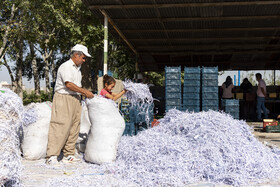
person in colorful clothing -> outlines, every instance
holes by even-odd
[[[104,87],[101,91],[100,94],[102,97],[114,100],[114,101],[118,99],[127,92],[126,91],[125,89],[120,92],[121,93],[115,94],[117,93],[112,93],[112,90],[115,86],[116,82],[114,78],[105,74],[103,77],[103,83]]]

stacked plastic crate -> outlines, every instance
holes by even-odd
[[[171,109],[174,108],[181,110],[182,97],[181,84],[181,66],[177,67],[165,67],[165,109],[166,112]]]
[[[239,100],[237,99],[223,99],[221,103],[222,108],[226,113],[230,114],[233,118],[238,119],[239,119]]]
[[[201,68],[199,67],[185,67],[184,70],[184,78],[183,97],[183,105],[182,109],[185,111],[186,110],[195,112],[199,112],[200,110],[200,92]]]
[[[135,111],[131,106],[130,102],[124,99],[121,99],[120,110],[120,111],[124,118],[125,122],[125,129],[123,135],[131,135],[129,136],[135,135],[137,134],[135,126],[136,116]]]
[[[218,67],[202,67],[202,71],[201,69],[202,75],[202,111],[214,110],[218,110],[219,106],[218,86]]]

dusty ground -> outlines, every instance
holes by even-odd
[[[22,174],[22,183],[24,186],[31,187],[46,186],[50,186],[50,181],[57,179],[55,178],[60,178],[71,179],[71,177],[76,177],[82,176],[81,180],[86,180],[92,182],[90,186],[97,186],[99,185],[93,181],[106,181],[110,180],[113,184],[117,184],[119,179],[114,178],[114,176],[110,173],[106,173],[106,171],[98,171],[88,167],[88,164],[84,162],[77,164],[63,164],[60,166],[54,168],[48,167],[44,164],[44,160],[32,161],[23,160],[22,163],[24,167]],[[262,127],[262,123],[250,122],[249,125],[255,128],[254,134],[259,140],[265,144],[270,145],[277,145],[280,149],[280,133],[271,133],[261,132]],[[254,185],[250,186],[275,187],[280,187],[280,178],[277,182],[270,182],[262,184]],[[214,187],[214,184],[206,183],[201,183],[197,184],[187,185],[190,187]],[[132,184],[131,186],[137,186]]]

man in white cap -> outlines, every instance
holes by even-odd
[[[64,157],[62,161],[65,162],[76,162],[80,160],[75,157],[75,144],[79,135],[81,110],[80,95],[82,95],[88,98],[92,98],[94,96],[93,93],[85,89],[81,88],[81,82],[82,78],[80,69],[82,64],[86,61],[86,58],[92,56],[88,53],[88,49],[84,45],[78,44],[71,49],[70,59],[62,64],[59,68],[57,74],[57,78],[55,86],[55,92],[53,100],[51,119],[49,129],[47,150],[46,163],[52,165],[58,164],[57,158],[63,150]]]

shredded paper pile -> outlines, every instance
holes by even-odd
[[[74,186],[74,181],[79,181],[79,185],[89,186],[95,184],[102,186],[108,186],[116,184],[120,186],[147,186],[184,186],[190,184],[204,182],[216,184],[224,184],[236,186],[265,182],[270,179],[278,179],[280,170],[280,150],[276,148],[271,149],[263,144],[254,137],[249,126],[245,122],[233,119],[230,115],[213,111],[194,113],[183,112],[173,109],[168,112],[165,117],[160,120],[160,125],[141,132],[136,136],[123,136],[119,145],[117,161],[111,164],[97,165],[88,165],[90,175],[96,175],[95,180],[88,180],[87,172],[82,174],[83,170],[79,170],[70,181],[68,177],[53,180],[50,185],[58,185],[60,184]],[[106,184],[100,183],[101,180],[106,180]]]
[[[0,97],[0,169],[0,186],[4,185],[9,186],[16,186],[20,185],[21,162],[19,146],[19,131],[22,124],[22,120],[23,108],[22,100],[18,96],[18,95],[13,92],[9,89],[1,88]]]

